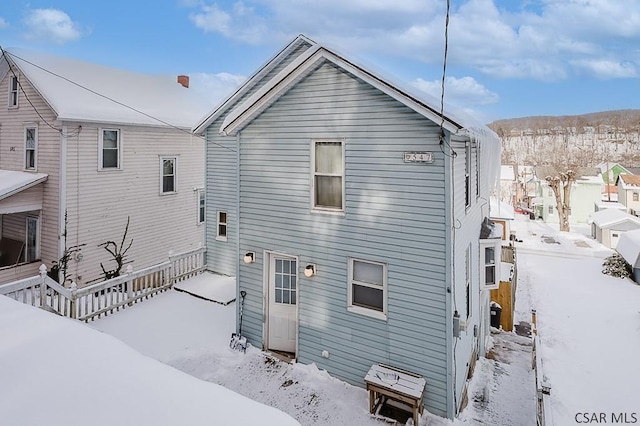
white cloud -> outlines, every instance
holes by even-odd
[[[533,2],[522,0],[517,4],[510,0],[462,0],[451,7],[448,47],[450,63],[475,69],[487,75],[499,78],[522,78],[549,81],[565,79],[577,74],[606,78],[623,77],[640,68],[640,56],[631,57],[640,43],[640,3],[636,0],[537,0]],[[226,37],[248,43],[280,43],[302,33],[348,52],[354,51],[363,56],[371,53],[416,59],[435,65],[441,63],[443,55],[445,2],[438,0],[322,0],[247,0],[237,2],[225,9],[213,3],[199,3],[199,10],[190,16],[196,26],[207,32],[216,32]],[[604,57],[619,67],[598,63]]]
[[[576,66],[585,69],[591,74],[597,77],[606,79],[607,78],[630,78],[638,76],[638,69],[634,64],[627,62],[622,63],[604,59],[599,60],[595,59],[593,60],[579,60],[571,62]]]
[[[198,28],[202,29],[206,33],[208,32],[219,33],[229,38],[236,39],[249,44],[258,44],[263,41],[268,32],[266,23],[264,18],[255,13],[254,9],[246,6],[241,2],[236,2],[231,10],[227,11],[222,9],[215,4],[209,5],[204,4],[200,6],[200,12],[191,14],[190,18]]]
[[[52,41],[58,44],[63,44],[67,42],[77,40],[82,36],[82,32],[77,24],[73,22],[69,16],[64,12],[57,9],[50,8],[46,9],[35,9],[29,10],[24,20],[27,30],[25,37],[31,40],[48,41]]]
[[[2,17],[0,17],[0,28],[3,28],[8,27],[8,24],[6,20]]]
[[[476,81],[473,77],[467,76],[460,78],[450,76],[445,78],[445,102],[465,108],[475,106],[493,104],[498,102],[499,97],[496,93],[492,92],[484,86]],[[419,78],[412,83],[415,87],[436,98],[439,100],[441,95],[442,80],[427,81]]]

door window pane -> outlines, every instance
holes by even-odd
[[[297,262],[293,260],[283,259],[275,259],[274,283],[275,291],[275,303],[292,304],[296,304],[296,293],[295,289],[296,285],[296,266]]]

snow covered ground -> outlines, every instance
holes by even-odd
[[[310,365],[282,363],[251,347],[245,355],[227,348],[234,326],[234,303],[225,306],[171,290],[127,309],[85,326],[0,297],[0,411],[3,424],[37,425],[45,424],[89,424],[125,424],[124,417],[139,425],[156,424],[226,424],[288,425],[293,419],[260,403],[280,409],[304,425],[379,425],[385,422],[368,414],[368,395],[363,388],[351,386]],[[604,413],[611,424],[612,414],[627,413],[627,419],[639,418],[640,370],[635,366],[640,348],[640,287],[632,282],[600,274],[602,259],[612,252],[580,233],[560,233],[548,226],[518,215],[514,227],[522,243],[518,243],[519,280],[515,321],[529,321],[531,307],[537,309],[545,373],[552,387],[552,403],[555,425],[576,424],[576,413]],[[492,334],[494,345],[487,359],[480,358],[469,386],[469,404],[453,422],[426,413],[420,425],[535,425],[535,394],[531,360],[531,340],[511,333]],[[234,391],[251,399],[246,399],[223,388]],[[133,350],[107,335],[114,336]]]
[[[559,233],[556,229],[539,222],[531,222],[519,217],[515,224],[518,238],[523,240],[518,246],[519,286],[519,304],[528,305],[537,310],[539,334],[542,342],[542,356],[544,372],[551,386],[553,419],[556,425],[588,423],[595,413],[598,423],[624,423],[625,415],[629,423],[640,422],[640,370],[638,366],[640,350],[640,286],[629,279],[615,278],[601,274],[603,258],[614,252],[579,232]],[[524,309],[520,309],[516,320],[529,318]],[[553,238],[557,243],[552,242],[544,236]]]

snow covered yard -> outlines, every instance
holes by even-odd
[[[115,336],[141,352],[198,378],[219,384],[252,399],[277,408],[289,414],[304,425],[385,425],[385,420],[373,418],[368,414],[368,393],[362,388],[353,386],[330,376],[313,365],[288,364],[270,357],[251,346],[245,354],[229,350],[228,345],[231,334],[234,330],[234,304],[225,306],[199,299],[184,293],[172,291],[158,295],[152,300],[89,324],[95,328]],[[530,340],[510,333],[495,334],[495,359],[479,359],[469,392],[471,402],[459,418],[453,422],[425,413],[420,423],[424,425],[488,424],[497,425],[533,425],[535,413],[534,384],[530,364]]]
[[[545,375],[550,383],[553,419],[556,425],[568,425],[588,422],[595,414],[600,423],[624,423],[624,419],[634,423],[640,420],[640,369],[637,365],[640,352],[640,287],[629,279],[615,278],[601,274],[603,259],[614,252],[578,232],[560,233],[545,224],[520,218],[516,222],[517,236],[524,241],[518,245],[519,285],[516,320],[529,320],[529,314],[518,306],[531,306],[537,310],[539,334],[542,342],[542,358]]]

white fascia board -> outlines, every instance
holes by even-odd
[[[432,121],[440,124],[441,116],[429,106],[392,85],[376,77],[371,73],[335,54],[324,47],[314,46],[299,57],[226,117],[220,129],[220,133],[227,135],[232,135],[246,125],[248,121],[285,93],[292,83],[298,81],[309,72],[313,70],[318,62],[322,60],[328,60],[374,87]],[[452,133],[455,133],[462,129],[462,126],[449,120],[445,117],[443,128]]]
[[[206,128],[214,122],[225,111],[252,88],[260,78],[269,72],[282,62],[283,58],[293,49],[302,43],[307,43],[311,46],[316,46],[315,42],[303,35],[299,35],[273,57],[271,58],[242,84],[235,92],[219,105],[210,113],[203,117],[193,129],[193,134],[201,134],[205,132]]]

